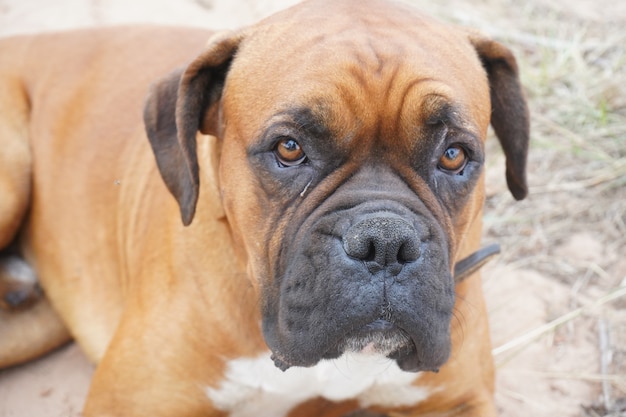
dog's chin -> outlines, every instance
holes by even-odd
[[[415,372],[423,370],[437,370],[435,369],[423,369],[418,362],[416,346],[409,334],[389,321],[382,319],[378,319],[364,326],[360,329],[340,341],[335,348],[323,355],[325,359],[331,359],[336,358],[344,354],[356,353],[378,357],[383,356],[396,361],[402,370],[410,372]]]
[[[318,359],[325,359],[329,360],[336,359],[346,354],[358,353],[364,355],[370,355],[376,358],[383,356],[396,362],[399,368],[407,372],[417,372],[426,371],[437,372],[444,361],[436,360],[429,363],[428,359],[421,358],[415,343],[408,333],[394,324],[384,319],[378,319],[366,325],[338,341],[333,348],[329,350]],[[293,366],[313,366],[313,363],[306,365],[287,362],[274,352],[272,359],[277,368],[285,371]]]
[[[414,345],[407,333],[388,321],[383,319],[378,319],[364,326],[356,332],[339,342],[337,350],[342,353],[351,352],[369,354],[375,354],[387,356],[399,350],[407,349]]]

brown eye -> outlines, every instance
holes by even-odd
[[[284,137],[279,140],[274,151],[278,161],[281,165],[289,167],[298,165],[306,161],[306,155],[296,140],[288,137]]]
[[[462,146],[458,145],[449,146],[439,160],[438,167],[443,170],[452,173],[457,174],[461,172],[465,166],[467,162],[467,156],[466,152]]]

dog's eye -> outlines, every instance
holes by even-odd
[[[299,165],[306,161],[306,155],[297,141],[289,137],[282,137],[275,146],[274,153],[278,161],[282,166],[289,167]]]
[[[453,145],[448,147],[440,158],[438,163],[438,167],[442,170],[453,174],[457,174],[461,172],[467,163],[468,158],[465,150],[462,146],[458,145]]]

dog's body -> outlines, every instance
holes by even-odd
[[[181,71],[202,49],[210,33],[185,29],[119,28],[12,39],[0,42],[0,247],[19,243],[20,252],[37,273],[47,296],[74,338],[98,365],[85,411],[85,416],[247,416],[448,415],[493,416],[493,375],[487,320],[478,274],[456,285],[451,274],[457,261],[477,250],[481,233],[483,144],[490,118],[506,152],[509,186],[518,199],[525,195],[524,167],[529,123],[512,56],[504,47],[478,35],[430,21],[404,6],[373,0],[355,3],[332,1],[302,4],[243,31],[214,36],[200,56]],[[27,318],[28,311],[3,316],[8,322]],[[30,357],[51,347],[38,341]],[[3,364],[26,359],[16,354]]]

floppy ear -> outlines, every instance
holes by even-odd
[[[156,158],[157,166],[166,185],[179,204],[183,225],[189,225],[194,217],[199,191],[199,168],[196,150],[196,135],[199,130],[207,134],[215,134],[215,130],[218,125],[218,107],[228,69],[242,38],[241,34],[229,32],[219,34],[210,39],[206,48],[187,68],[176,70],[150,87],[144,109],[144,122],[147,135]]]
[[[530,125],[528,108],[519,79],[517,63],[511,51],[500,43],[473,33],[470,36],[470,40],[477,52],[487,72],[490,88],[492,110],[491,123],[502,147],[506,157],[506,178],[509,189],[515,199],[520,200],[525,198],[528,192],[526,177],[526,163],[529,143]]]

